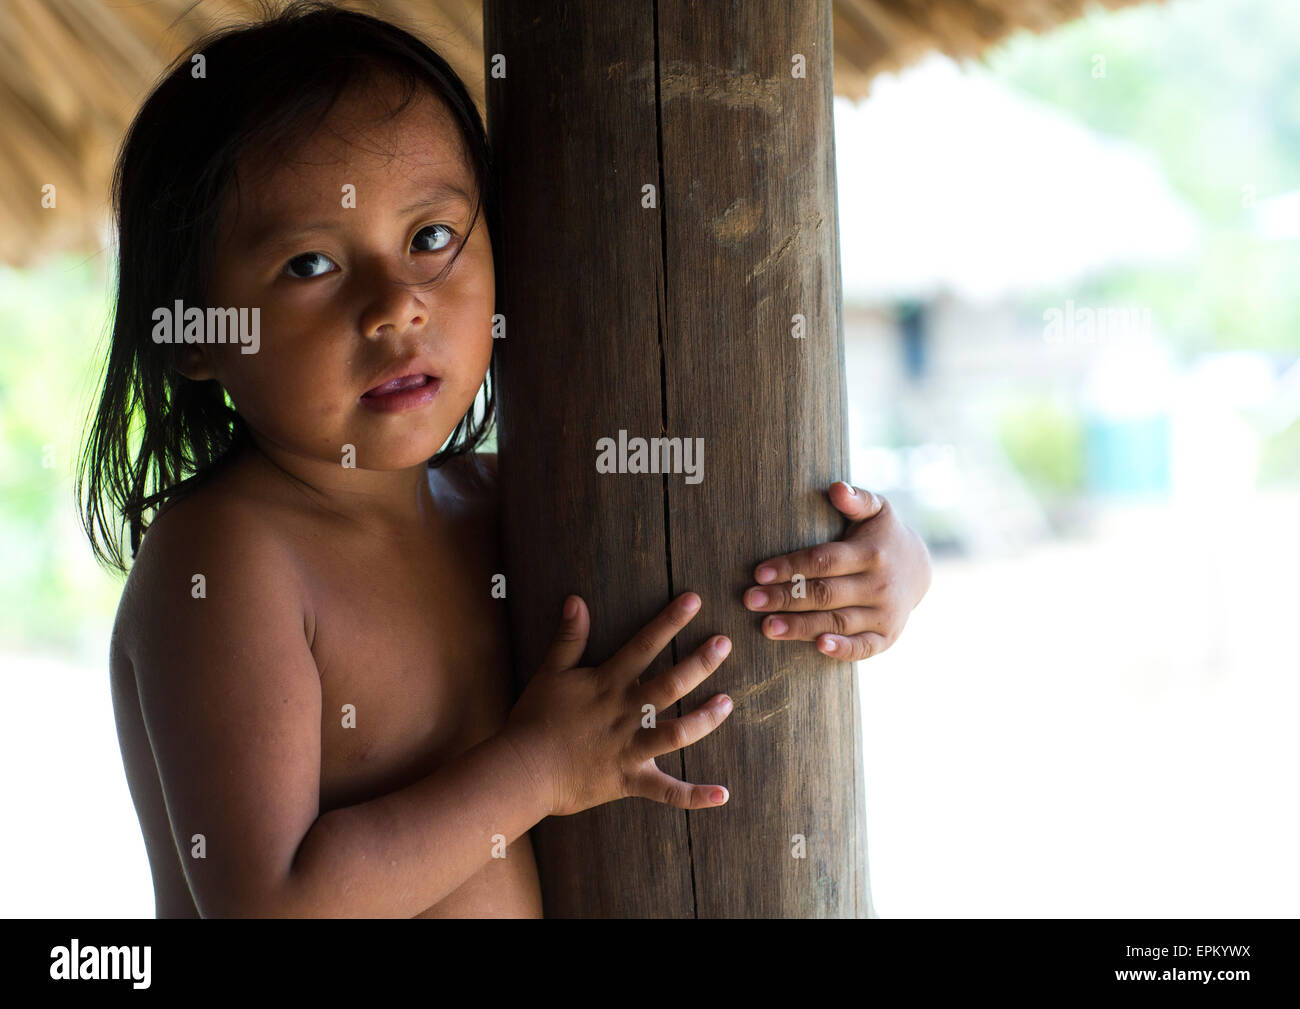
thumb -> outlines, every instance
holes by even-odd
[[[565,670],[577,665],[587,645],[589,630],[589,616],[584,601],[578,596],[568,596],[565,601],[559,626],[552,643],[541,663],[540,671],[551,670]],[[571,604],[574,616],[563,615]]]
[[[860,488],[855,488],[841,480],[831,485],[830,500],[840,512],[853,521],[864,521],[877,515],[885,505],[885,499],[881,496]]]

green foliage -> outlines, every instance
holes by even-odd
[[[73,480],[84,423],[98,383],[110,301],[109,281],[99,260],[65,257],[23,272],[0,268],[0,329],[5,335],[5,349],[0,361],[0,550],[6,558],[0,588],[0,643],[3,647],[40,645],[68,649],[95,638],[97,629],[113,617],[121,580],[98,568],[77,519]]]
[[[1004,409],[998,420],[999,441],[1011,462],[1033,490],[1042,497],[1063,496],[1082,491],[1085,481],[1085,440],[1082,420],[1073,410],[1052,400],[1030,400]]]
[[[1160,332],[1184,352],[1252,348],[1294,352],[1300,349],[1300,304],[1294,296],[1295,277],[1300,276],[1300,242],[1263,240],[1252,233],[1258,202],[1300,186],[1300,74],[1295,73],[1296,52],[1300,52],[1300,23],[1291,0],[1173,0],[1114,12],[1098,12],[1041,37],[1024,31],[988,53],[985,62],[998,79],[1027,95],[1060,108],[1096,131],[1132,141],[1152,154],[1177,194],[1200,215],[1205,232],[1203,249],[1195,261],[1177,269],[1125,273],[1098,283],[1091,292],[1071,291],[1070,297],[1118,301],[1150,308]],[[1097,57],[1104,57],[1105,77],[1093,76]]]
[[[1257,479],[1259,486],[1300,488],[1300,420],[1296,420],[1287,428],[1262,441]]]
[[[1296,186],[1295,166],[1300,163],[1300,75],[1295,74],[1295,58],[1300,49],[1300,21],[1291,0],[1175,0],[1166,4],[1145,4],[1115,12],[1097,12],[1041,37],[1024,31],[988,53],[985,61],[996,76],[1025,93],[1067,110],[1095,130],[1137,141],[1155,155],[1174,186],[1212,222],[1231,226],[1242,221],[1242,186],[1252,185],[1260,196]],[[1105,77],[1093,76],[1096,56],[1105,58]]]

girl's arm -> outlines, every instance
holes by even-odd
[[[318,815],[321,717],[320,677],[309,648],[310,613],[293,562],[277,539],[252,516],[197,501],[154,524],[143,543],[129,587],[136,619],[130,649],[140,700],[178,851],[198,910],[204,916],[413,916],[442,900],[490,861],[496,833],[511,843],[546,815],[552,794],[503,734],[491,737],[409,787],[367,802]],[[202,575],[204,596],[196,598],[196,575]]]

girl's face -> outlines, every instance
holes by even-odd
[[[300,462],[347,463],[345,446],[352,446],[357,469],[392,470],[423,464],[439,450],[474,401],[491,360],[494,281],[490,239],[482,212],[467,239],[477,188],[456,125],[442,103],[422,90],[400,116],[373,126],[390,108],[359,92],[344,97],[321,128],[303,144],[291,145],[281,161],[241,179],[240,205],[229,202],[223,213],[209,303],[212,308],[260,308],[260,344],[256,353],[242,354],[239,344],[185,345],[181,359],[181,372],[194,379],[217,378],[264,449]],[[365,394],[388,380],[409,373],[437,378],[436,393],[400,410],[396,401]],[[439,273],[463,243],[457,261],[436,285],[418,287]]]

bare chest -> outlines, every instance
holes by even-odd
[[[495,536],[468,522],[445,536],[390,544],[392,548],[358,557],[341,552],[322,559],[312,587],[316,626],[312,647],[321,682],[320,813],[403,788],[499,730],[513,702],[504,600],[492,597],[492,575],[496,569]]]
[[[514,702],[505,600],[492,590],[500,565],[495,523],[489,515],[477,514],[452,521],[438,535],[417,537],[359,556],[336,550],[320,559],[313,597],[316,625],[312,645],[321,684],[320,814],[405,788],[501,729]],[[427,909],[419,917],[541,917],[542,911],[536,864],[527,834],[510,844],[506,858],[493,860],[437,905]]]

